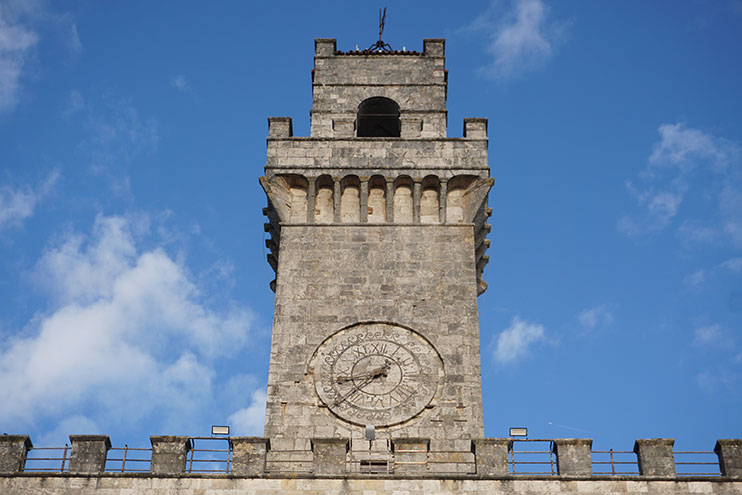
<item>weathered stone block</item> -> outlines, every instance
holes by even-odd
[[[179,474],[184,473],[186,464],[187,454],[192,448],[192,443],[189,437],[185,436],[151,436],[150,439],[152,446],[152,455],[150,472],[154,474]]]
[[[557,458],[557,467],[559,475],[574,476],[592,476],[592,459],[591,455],[592,439],[553,439],[553,451]]]
[[[269,131],[269,137],[274,138],[280,138],[293,137],[292,117],[268,117]]]
[[[718,439],[714,451],[718,456],[722,476],[734,478],[742,478],[742,439]]]
[[[32,447],[32,443],[28,435],[0,435],[0,473],[11,473],[23,471],[27,454]]]
[[[472,440],[472,449],[474,452],[476,460],[476,474],[483,476],[501,476],[509,474],[508,457],[511,441],[506,438],[486,438]]]
[[[107,453],[111,446],[110,438],[106,435],[70,435],[70,440],[72,448],[69,464],[69,473],[90,474],[105,472],[105,466],[107,457]]]
[[[637,455],[639,471],[642,476],[673,477],[676,475],[675,464],[673,452],[674,439],[655,438],[653,439],[637,439],[634,446],[634,451]]]
[[[271,448],[269,439],[260,437],[233,437],[230,439],[232,446],[232,471],[235,476],[260,476],[265,472],[267,451]]]
[[[428,56],[435,57],[443,57],[445,54],[445,39],[424,39],[423,42],[424,50],[424,54]]]
[[[392,446],[394,454],[394,472],[400,474],[428,472],[428,455],[430,440],[427,438],[400,438],[398,439],[392,439]]]
[[[464,138],[473,139],[483,139],[487,138],[487,131],[488,119],[484,118],[464,118],[464,127],[463,134]]]
[[[316,475],[336,474],[344,474],[346,471],[346,462],[349,444],[347,439],[343,438],[313,438],[311,444],[314,455],[313,468]]]
[[[315,56],[334,56],[336,49],[336,39],[326,38],[315,38]]]

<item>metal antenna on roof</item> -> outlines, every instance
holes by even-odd
[[[386,7],[379,10],[379,39],[376,43],[371,45],[368,49],[368,51],[375,52],[388,52],[392,51],[391,46],[382,40],[382,36],[385,25]]]

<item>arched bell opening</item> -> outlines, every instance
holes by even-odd
[[[358,108],[357,119],[357,137],[400,137],[401,133],[400,111],[399,106],[395,101],[385,97],[372,97],[362,101]]]

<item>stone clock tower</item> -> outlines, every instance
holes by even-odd
[[[354,446],[362,444],[366,425],[375,425],[377,444],[397,439],[427,439],[430,450],[471,451],[471,439],[483,437],[477,297],[487,288],[481,274],[488,260],[487,194],[493,183],[487,161],[487,119],[465,119],[462,138],[447,138],[447,77],[443,39],[425,39],[423,51],[337,51],[335,39],[317,39],[312,82],[311,137],[293,137],[291,118],[270,117],[265,176],[260,179],[268,198],[268,260],[277,275],[271,286],[276,295],[268,387],[265,436],[278,463],[280,451],[295,453],[285,458],[300,461],[302,451],[311,459],[312,443],[319,439],[348,438]]]
[[[268,260],[277,275],[271,286],[276,294],[264,437],[151,435],[151,448],[113,448],[108,435],[70,435],[71,448],[48,448],[36,454],[29,435],[0,435],[0,495],[50,494],[154,495],[163,493],[329,495],[564,494],[742,495],[742,439],[718,439],[713,451],[718,455],[718,470],[710,466],[709,452],[674,452],[672,438],[637,439],[633,451],[592,451],[592,438],[536,439],[537,451],[517,438],[483,438],[477,296],[487,288],[481,276],[488,259],[487,195],[492,185],[487,158],[487,120],[465,118],[462,138],[447,138],[445,43],[439,39],[425,39],[422,52],[376,49],[340,53],[334,39],[316,39],[310,137],[293,137],[290,117],[269,118],[268,155],[262,185],[267,195]],[[678,462],[684,471],[690,464],[703,472],[676,471],[675,454],[700,454],[702,462]]]

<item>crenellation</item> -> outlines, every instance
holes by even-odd
[[[69,472],[77,474],[92,474],[103,473],[105,469],[107,454],[111,447],[110,438],[106,435],[70,435],[70,441],[72,448],[69,464]]]

